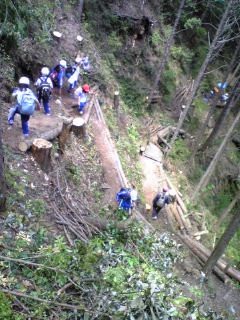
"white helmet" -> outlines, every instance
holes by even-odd
[[[67,67],[67,64],[65,60],[61,60],[59,64],[61,64],[59,65],[65,68]]]
[[[80,63],[82,59],[80,57],[76,57],[75,61],[76,63]]]
[[[28,77],[21,77],[19,80],[19,84],[23,84],[30,85],[30,81]]]
[[[41,74],[44,76],[48,76],[50,72],[49,69],[50,68],[44,67],[41,69]]]

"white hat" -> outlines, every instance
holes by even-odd
[[[57,31],[53,31],[53,35],[58,38],[61,38],[62,37],[62,33],[61,33]]]
[[[83,37],[79,35],[78,34],[77,39],[80,43],[83,39]]]
[[[65,60],[60,60],[60,63],[59,63],[62,67],[66,68],[67,66],[67,64]]]
[[[82,59],[80,57],[76,57],[75,61],[76,63],[80,63]]]
[[[45,67],[44,67],[41,69],[41,74],[44,76],[50,75],[48,74],[50,73],[49,68]]]
[[[19,84],[23,84],[30,85],[30,81],[28,77],[21,77],[19,80]]]

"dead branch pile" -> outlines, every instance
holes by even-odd
[[[66,179],[64,179],[64,184],[60,179],[59,170],[56,173],[56,178],[54,194],[55,200],[52,204],[53,209],[57,220],[56,222],[61,225],[65,227],[65,232],[68,239],[71,244],[71,238],[68,232],[72,233],[76,238],[81,240],[86,243],[91,236],[95,233],[99,233],[99,229],[88,221],[87,217],[90,216],[94,217],[96,216],[82,200],[80,201],[75,199],[71,196],[70,191]]]

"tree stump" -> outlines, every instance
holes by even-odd
[[[76,118],[75,118],[72,123],[72,127],[71,129],[75,135],[76,136],[81,138],[85,138],[87,137],[86,128],[86,124],[84,119],[80,117]]]
[[[70,129],[71,131],[72,123],[73,119],[71,118],[67,118],[63,117],[63,125],[61,133],[59,135],[58,139],[59,143],[59,147],[62,153],[64,153],[63,152],[65,148],[66,143],[69,137]]]
[[[41,169],[45,172],[49,172],[49,170],[51,167],[51,155],[52,143],[49,142],[49,141],[39,138],[35,139],[34,140],[32,146],[32,153],[34,158],[39,165]]]

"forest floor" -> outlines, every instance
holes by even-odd
[[[184,293],[203,304],[203,309],[211,308],[216,311],[229,313],[229,318],[240,319],[240,291],[231,284],[224,284],[212,274],[207,283],[200,283],[200,276],[201,266],[195,257],[189,252],[185,250],[185,258],[183,262],[176,265],[175,270],[176,274],[181,278],[181,288]],[[98,118],[97,114],[93,108],[89,122],[90,127],[96,149],[100,159],[104,175],[102,183],[106,185],[104,191],[103,204],[111,207],[115,207],[115,196],[122,185],[117,172],[117,165],[115,157],[115,146],[107,126],[102,120]],[[76,101],[64,94],[62,98],[62,106],[52,102],[52,116],[48,117],[44,115],[40,112],[36,112],[30,123],[31,134],[36,137],[44,131],[53,129],[57,124],[59,120],[59,115],[75,117],[79,116],[77,110],[72,107],[76,104]],[[161,174],[162,164],[144,156],[139,156],[143,175],[143,192],[146,203],[150,204],[157,191],[165,183],[164,178]],[[16,120],[14,126],[10,128],[5,124],[4,137],[4,144],[9,146],[12,151],[16,152],[17,147],[22,138],[19,118]],[[141,212],[145,217],[154,227],[159,232],[171,231],[165,211],[163,211],[157,221],[151,221],[151,214],[147,214],[140,208]],[[33,173],[32,163],[28,163],[24,160],[24,169]],[[57,234],[58,229],[54,227],[54,215],[49,218],[48,223]],[[46,191],[42,185],[42,198],[47,198]],[[87,117],[89,111],[87,108],[83,117]],[[171,235],[179,242],[178,238],[173,234]],[[41,174],[35,172],[35,178]],[[49,183],[43,179],[42,184]],[[33,182],[37,184],[36,178]]]

